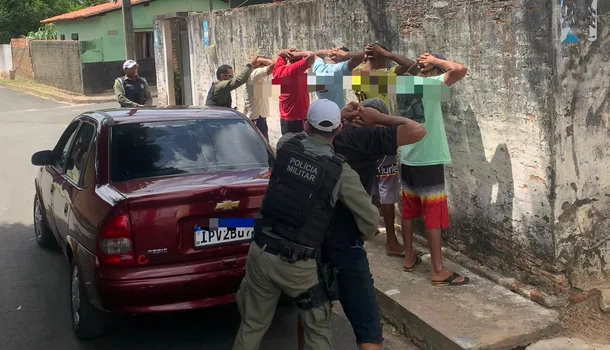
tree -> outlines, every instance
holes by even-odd
[[[83,8],[114,0],[0,0],[0,43],[5,43],[9,42],[11,38],[17,38],[32,32],[36,32],[41,26],[40,21],[44,19]]]

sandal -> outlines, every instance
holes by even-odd
[[[390,257],[403,257],[405,256],[405,252],[403,250],[401,253],[395,254],[391,254],[386,252],[386,255]]]
[[[403,270],[407,272],[412,272],[418,265],[422,263],[422,260],[420,256],[417,256],[416,259],[415,263],[410,267],[408,268],[403,265]]]
[[[454,272],[449,277],[442,281],[431,281],[432,285],[437,286],[459,286],[468,284],[470,280],[468,277],[464,276],[464,280],[459,282],[455,282],[455,278],[456,279],[461,276],[459,274]]]

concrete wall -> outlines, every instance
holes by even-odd
[[[608,216],[608,148],[598,149],[607,144],[608,126],[607,34],[608,12],[600,6],[598,41],[565,48],[557,43],[559,9],[555,1],[436,1],[432,6],[422,0],[348,1],[309,0],[257,6],[215,12],[211,18],[208,14],[192,14],[189,21],[195,104],[203,105],[216,68],[221,64],[231,64],[238,71],[245,63],[249,53],[272,55],[282,48],[315,49],[341,45],[356,49],[371,41],[383,42],[395,51],[412,58],[425,51],[439,53],[468,67],[469,75],[453,88],[451,101],[444,106],[445,121],[454,162],[445,170],[452,226],[444,235],[446,242],[472,257],[521,280],[561,292],[569,288],[565,273],[578,285],[607,280]],[[209,45],[215,45],[217,61],[213,61],[204,42],[202,24],[205,20],[210,24]],[[272,100],[272,126],[278,125],[277,100]],[[160,104],[166,96],[168,84],[158,81]],[[158,72],[165,60],[162,47],[156,50]],[[243,109],[243,89],[233,95],[237,106]],[[573,150],[572,139],[579,139],[578,150]],[[579,162],[575,168],[573,151]],[[162,43],[163,31],[157,31]]]
[[[553,41],[557,59],[558,70],[557,79],[554,83],[557,92],[555,126],[552,137],[555,154],[554,158],[556,173],[554,208],[554,219],[556,223],[556,253],[560,261],[566,264],[570,279],[574,285],[583,288],[599,287],[610,284],[610,151],[609,143],[610,135],[610,1],[586,1],[564,0],[563,6],[555,5],[556,23],[563,23],[563,32],[557,31]]]
[[[38,83],[55,87],[67,91],[83,94],[82,65],[80,58],[79,42],[75,41],[31,41],[31,46],[32,60],[35,78]]]
[[[24,79],[34,79],[32,63],[30,49],[30,40],[26,39],[11,39],[11,48],[13,60],[13,65],[15,72],[16,77]]]
[[[125,61],[125,46],[122,13],[119,9],[99,16],[72,21],[60,22],[56,24],[58,38],[65,34],[66,40],[70,40],[72,33],[78,33],[80,41],[89,42],[84,46],[83,57],[83,63]],[[133,7],[134,30],[139,31],[150,31],[153,27],[153,16],[176,12],[205,11],[209,10],[209,2],[198,0],[158,0],[145,5],[141,5]],[[214,8],[222,9],[228,7],[226,2],[215,0]]]
[[[2,44],[0,47],[0,77],[6,79],[9,77],[9,72],[13,69],[12,52],[10,44]]]

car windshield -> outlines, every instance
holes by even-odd
[[[242,119],[204,119],[139,123],[128,123],[111,126],[111,178],[113,182],[171,175],[264,168],[271,167],[273,157],[263,140],[248,122]]]

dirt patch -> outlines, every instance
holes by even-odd
[[[569,337],[578,338],[596,343],[610,344],[610,314],[602,312],[599,305],[600,293],[595,293],[580,303],[575,303],[560,311],[560,319],[563,329],[560,333],[553,337]]]

